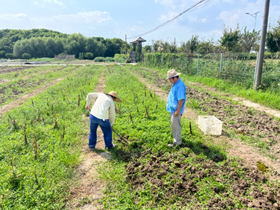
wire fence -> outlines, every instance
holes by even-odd
[[[240,58],[235,54],[214,54],[211,57],[207,56],[197,55],[196,59],[193,55],[183,54],[164,54],[157,53],[153,54],[145,54],[143,61],[144,65],[149,66],[163,68],[174,68],[179,71],[186,74],[191,76],[195,76],[220,79],[228,82],[233,84],[242,86],[246,88],[253,88],[255,80],[256,74],[256,65],[258,61],[258,55],[255,60]],[[269,88],[276,92],[280,92],[280,64],[279,60],[265,60],[263,67],[261,88],[265,90]]]

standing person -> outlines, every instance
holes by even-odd
[[[173,85],[168,96],[166,107],[167,107],[167,111],[170,113],[171,123],[171,127],[173,138],[174,140],[172,144],[168,144],[169,147],[173,147],[182,143],[181,136],[181,117],[184,111],[184,107],[186,99],[186,87],[182,80],[179,77],[180,73],[178,73],[173,69],[172,69],[167,72],[167,78]]]
[[[90,111],[90,103],[92,99],[96,99],[95,103],[94,104],[91,109],[89,119],[90,117],[90,126],[89,141],[88,145],[90,150],[94,151],[95,149],[97,137],[97,127],[100,126],[102,130],[104,136],[105,148],[110,149],[116,146],[112,144],[112,127],[110,127],[114,124],[115,118],[115,112],[116,108],[114,102],[114,101],[119,102],[123,102],[117,97],[117,93],[114,91],[112,91],[108,93],[90,93],[87,95],[85,108]]]

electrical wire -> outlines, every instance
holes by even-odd
[[[198,9],[203,7],[208,4],[212,1],[214,0],[200,0],[200,1],[193,5],[189,8],[185,10],[179,14],[162,24],[151,30],[137,36],[130,37],[127,39],[131,39],[143,36],[155,31],[160,28],[170,23],[188,12],[194,11]]]

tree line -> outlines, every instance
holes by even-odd
[[[186,53],[191,54],[196,53],[200,54],[221,53],[227,52],[234,53],[248,53],[259,50],[261,35],[261,31],[255,31],[257,30],[249,31],[246,27],[242,29],[239,28],[239,24],[235,29],[224,26],[223,29],[223,34],[217,42],[215,42],[212,40],[199,39],[199,35],[193,35],[190,39],[185,42],[181,42],[180,47],[177,47],[176,43],[169,43],[165,41],[159,40],[153,40],[152,45],[147,45],[143,47],[144,52],[151,52],[174,53]],[[280,20],[278,20],[277,25],[270,28],[267,33],[266,42],[267,51],[271,53],[280,52]]]
[[[6,29],[4,30],[0,30],[0,58],[16,58],[23,59],[47,57],[51,58],[59,54],[68,54],[75,55],[76,58],[85,59],[93,59],[96,57],[114,57],[115,54],[120,54],[125,53],[125,49],[130,49],[130,45],[121,39],[117,38],[109,39],[110,38],[105,39],[102,37],[86,37],[79,33],[70,34],[70,35],[50,30],[44,29],[20,30],[12,30]]]
[[[20,30],[6,29],[4,30],[0,30],[0,58],[20,58],[27,59],[32,58],[49,57],[51,58],[59,54],[68,54],[75,55],[76,58],[85,59],[93,59],[97,57],[113,57],[117,54],[122,54],[131,51],[132,47],[126,42],[119,38],[105,39],[102,37],[86,37],[79,33],[70,34],[65,34],[55,31],[44,29]],[[250,31],[246,28],[240,29],[238,24],[235,29],[224,26],[223,29],[223,34],[217,42],[211,40],[199,39],[199,35],[193,35],[190,39],[185,42],[181,42],[180,48],[174,43],[170,43],[166,41],[158,40],[153,40],[151,45],[146,45],[140,50],[139,46],[135,48],[139,58],[142,52],[147,53],[154,52],[171,53],[204,54],[228,52],[235,53],[248,53],[252,51],[258,51],[261,37],[261,31]],[[280,51],[280,18],[275,26],[270,27],[267,33],[266,43],[267,51],[273,53]]]

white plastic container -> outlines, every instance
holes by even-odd
[[[222,131],[222,121],[221,121],[214,116],[198,116],[198,127],[202,130],[205,135],[221,135]]]

